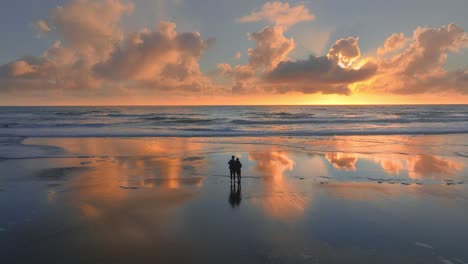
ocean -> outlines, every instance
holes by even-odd
[[[228,137],[251,136],[322,136],[345,135],[393,135],[456,134],[468,133],[468,105],[400,105],[388,106],[383,106],[162,106],[100,107],[0,107],[0,136],[51,137]]]

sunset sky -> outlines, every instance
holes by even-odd
[[[468,0],[357,0],[353,1],[325,0],[293,1],[284,2],[249,0],[25,0],[3,2],[0,11],[0,105],[161,105],[281,104],[363,104],[468,103],[468,23]]]

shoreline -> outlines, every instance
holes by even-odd
[[[427,136],[438,135],[442,136],[447,135],[468,135],[468,130],[448,130],[446,131],[425,131],[421,132],[417,131],[411,131],[405,132],[399,131],[389,132],[373,131],[359,132],[345,131],[341,133],[337,132],[283,132],[285,133],[278,132],[264,133],[266,132],[250,133],[232,133],[227,135],[223,132],[206,134],[194,134],[182,133],[178,134],[170,133],[124,133],[120,134],[116,133],[112,134],[103,133],[99,134],[61,134],[59,133],[55,135],[46,130],[44,135],[32,134],[23,134],[19,133],[11,134],[2,134],[0,131],[0,138],[81,138],[208,138],[212,137],[221,138],[237,138],[272,137],[303,138],[325,137],[344,136],[423,136]]]

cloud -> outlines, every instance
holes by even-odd
[[[108,60],[96,65],[94,69],[96,73],[103,77],[112,79],[125,80],[151,80],[164,77],[182,79],[191,72],[198,70],[197,60],[199,59],[206,47],[206,44],[199,33],[186,33],[178,34],[175,30],[175,24],[170,22],[161,22],[157,31],[144,30],[135,34],[125,41],[122,45],[115,49]],[[165,76],[161,75],[165,72]]]
[[[377,65],[371,62],[363,63],[357,68],[353,68],[356,61],[360,59],[360,51],[357,38],[340,39],[331,47],[327,55],[318,57],[312,56],[305,60],[294,60],[288,59],[288,54],[295,48],[294,40],[286,38],[282,28],[277,26],[269,26],[256,33],[250,34],[250,38],[256,42],[256,47],[249,50],[249,64],[234,67],[224,64],[218,66],[222,73],[233,80],[233,91],[241,93],[252,92],[282,93],[297,92],[309,94],[315,93],[348,95],[352,92],[348,85],[371,78],[377,72]]]
[[[259,87],[261,91],[260,83],[261,84],[255,70],[249,65],[238,65],[233,67],[229,64],[223,63],[217,65],[218,73],[223,76],[227,77],[229,79],[233,82],[233,87],[232,85],[231,90],[234,94],[249,93],[256,91]]]
[[[175,31],[176,23],[162,21],[156,30],[144,29],[134,32],[124,33],[120,24],[122,17],[131,13],[133,9],[133,4],[117,0],[103,0],[99,1],[83,0],[73,0],[63,6],[56,7],[52,10],[50,20],[60,39],[54,42],[52,46],[39,57],[30,57],[17,60],[0,66],[0,83],[3,90],[20,89],[30,90],[35,89],[45,90],[50,89],[77,89],[98,88],[104,85],[120,86],[124,85],[132,89],[143,88],[150,90],[164,90],[168,92],[175,90],[191,91],[198,92],[214,88],[210,79],[201,72],[199,66],[199,61],[206,48],[214,44],[214,39],[203,40],[198,32],[179,33]]]
[[[237,19],[238,22],[244,23],[251,22],[255,22],[265,20],[274,24],[278,26],[287,27],[291,26],[300,22],[315,20],[315,16],[311,14],[307,7],[301,4],[296,6],[292,6],[288,3],[284,3],[276,1],[274,2],[269,2],[265,3],[261,9],[241,18]]]
[[[264,5],[260,11],[255,11],[249,15],[238,20],[242,22],[250,22],[266,20],[275,24],[268,26],[257,32],[249,34],[249,39],[255,42],[255,47],[248,50],[249,59],[248,64],[231,67],[230,65],[220,64],[218,68],[222,74],[232,79],[233,85],[233,92],[238,93],[258,92],[277,93],[299,92],[308,94],[315,93],[349,95],[352,90],[348,87],[351,83],[367,80],[377,72],[377,65],[371,62],[363,63],[352,68],[361,57],[361,53],[358,44],[359,39],[352,37],[338,40],[330,49],[327,55],[319,57],[311,56],[305,60],[291,60],[288,56],[296,47],[294,39],[285,37],[284,33],[287,27],[299,22],[315,19],[304,5],[299,5],[291,8],[288,3],[270,2]]]
[[[339,40],[335,42],[335,43],[328,52],[327,57],[336,64],[346,68],[350,67],[361,55],[360,49],[358,45],[359,38],[349,37],[348,38]]]
[[[287,56],[296,47],[294,39],[285,37],[284,32],[289,26],[299,22],[314,19],[308,15],[303,16],[291,14],[311,14],[302,4],[291,8],[288,3],[270,2],[263,6],[261,10],[254,11],[249,15],[238,20],[240,22],[251,22],[265,20],[275,24],[267,27],[258,32],[249,34],[250,39],[254,41],[256,46],[248,51],[249,63],[245,65],[232,67],[224,71],[234,82],[233,90],[248,92],[248,90],[278,93],[285,93],[293,91],[307,93],[343,94],[350,95],[353,90],[401,94],[436,93],[454,92],[459,93],[468,93],[468,69],[458,69],[454,71],[447,71],[444,67],[449,53],[455,53],[468,46],[468,35],[459,25],[451,24],[437,28],[417,28],[411,38],[407,38],[403,33],[392,34],[378,50],[375,57],[362,58],[357,37],[350,37],[337,40],[332,46],[326,56],[311,56],[307,59],[292,60]]]
[[[203,53],[208,46],[208,42],[202,39],[198,32],[184,33],[177,33],[175,30],[176,24],[171,22],[163,21],[158,25],[157,30],[153,31],[146,29],[133,34],[127,38],[113,51],[108,60],[95,65],[93,69],[96,75],[105,79],[112,80],[126,80],[147,82],[144,85],[152,84],[155,88],[162,87],[168,88],[172,86],[184,87],[184,91],[191,86],[194,86],[188,90],[200,90],[204,86],[210,83],[209,79],[201,73],[198,62]]]
[[[30,56],[2,65],[0,65],[0,91],[15,92],[19,90],[25,90],[29,91],[40,90],[44,90],[45,87],[49,87],[50,84],[56,80],[52,78],[55,68],[53,63],[46,59],[42,58],[38,58]]]
[[[377,90],[401,94],[413,94],[430,92],[437,93],[452,91],[460,93],[468,93],[468,82],[466,76],[467,71],[462,69],[454,71],[447,71],[444,67],[449,53],[455,53],[468,46],[468,34],[460,27],[454,24],[450,24],[437,28],[417,28],[409,42],[408,48],[397,54],[389,58],[378,58],[379,68],[380,69],[373,87]]]
[[[218,72],[231,79],[233,83],[232,91],[235,93],[245,93],[257,91],[265,91],[262,79],[257,76],[257,72],[262,74],[273,69],[282,61],[286,60],[288,55],[295,48],[295,43],[293,39],[289,39],[284,36],[284,29],[279,26],[268,26],[257,32],[249,34],[249,39],[255,42],[255,47],[248,49],[248,63],[245,65],[238,65],[233,67],[228,64],[218,64]]]
[[[366,80],[373,76],[377,71],[377,67],[374,63],[368,62],[358,69],[352,69],[343,68],[325,56],[320,57],[310,56],[308,60],[303,60],[284,62],[280,63],[277,68],[270,72],[265,77],[266,81],[277,86],[274,90],[279,92],[298,91],[305,93],[316,93],[320,92],[324,94],[339,94],[348,95],[352,93],[348,86],[353,83]]]
[[[349,37],[349,38],[338,40],[330,49],[327,56],[310,56],[307,60],[284,61],[278,64],[276,68],[269,72],[264,77],[265,81],[276,86],[273,90],[280,92],[297,91],[305,93],[341,94],[348,95],[352,92],[348,85],[358,82],[364,81],[374,76],[377,71],[378,66],[372,62],[365,62],[355,68],[354,63],[359,59],[361,55],[358,43],[358,38]]]
[[[133,4],[129,3],[125,3],[118,0],[102,0],[98,1],[86,0],[73,0],[64,6],[60,6],[53,9],[50,20],[67,46],[73,49],[82,56],[93,61],[106,58],[112,50],[115,43],[118,43],[124,36],[119,24],[123,15],[129,15],[133,10]]]
[[[6,67],[6,73],[10,76],[14,77],[23,76],[30,74],[32,74],[36,71],[34,66],[29,64],[27,61],[23,60],[19,60],[12,63]]]
[[[56,42],[39,57],[30,57],[12,62],[2,66],[10,70],[10,74],[1,74],[0,81],[3,89],[19,89],[30,90],[39,89],[43,90],[52,89],[74,89],[97,88],[101,82],[95,77],[91,71],[92,66],[96,63],[107,58],[113,49],[114,45],[122,39],[123,34],[119,24],[121,18],[132,11],[134,5],[116,0],[103,0],[99,1],[83,0],[73,0],[64,5],[53,9],[49,20],[52,26],[57,32],[61,40]],[[36,23],[40,31],[47,32],[51,29],[43,19]]]
[[[256,43],[256,47],[248,50],[249,60],[249,65],[256,69],[262,67],[269,69],[276,67],[280,62],[285,60],[290,52],[295,48],[295,44],[294,39],[289,39],[284,36],[284,32],[282,27],[276,26],[268,26],[258,32],[249,34],[249,38]]]
[[[50,27],[47,25],[46,21],[41,19],[42,20],[38,20],[35,24],[35,27],[38,31],[40,35],[45,35],[51,31]]]
[[[404,35],[403,32],[399,34],[395,33],[386,39],[386,40],[383,47],[378,48],[377,53],[380,56],[382,56],[399,49],[403,48],[406,44],[408,40]]]

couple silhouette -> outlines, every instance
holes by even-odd
[[[242,182],[241,181],[241,172],[242,164],[239,159],[238,157],[236,160],[235,156],[232,156],[231,160],[228,161],[229,168],[230,172],[230,179],[235,181],[237,176],[238,183]]]

